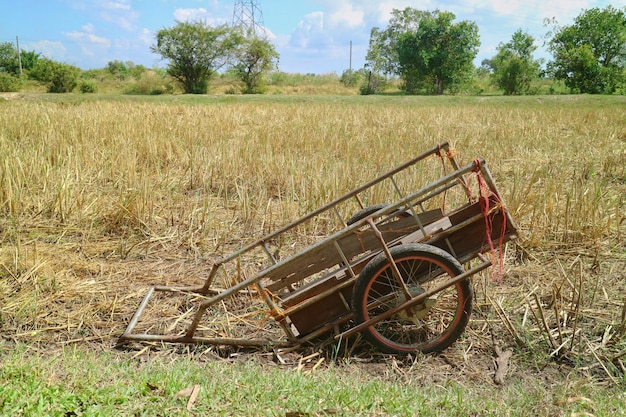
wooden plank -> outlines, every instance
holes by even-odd
[[[264,277],[274,281],[265,287],[271,291],[277,291],[322,271],[333,267],[344,262],[334,244],[335,240],[328,239],[314,249],[305,249],[306,255],[302,252],[291,261],[286,262],[282,267],[277,268]],[[351,259],[357,256],[379,248],[380,244],[372,229],[368,228],[363,230],[359,230],[338,239],[336,241],[347,259]],[[386,241],[390,241],[413,232],[419,228],[414,216],[399,216],[377,226],[382,233]],[[420,222],[424,225],[434,222],[442,217],[442,211],[438,209],[419,214]]]
[[[301,335],[307,334],[333,320],[350,312],[350,306],[353,284],[350,284],[343,288],[327,295],[321,294],[328,292],[351,279],[345,268],[342,268],[302,287],[282,298],[282,306],[292,322],[296,327]],[[439,232],[452,226],[449,218],[445,217],[424,227],[424,231],[418,230],[410,234],[401,237],[389,243],[391,245],[396,245],[416,242],[421,240],[425,237],[424,232],[428,235]],[[367,262],[379,252],[375,251],[369,256],[360,257],[352,266],[356,275],[364,268]],[[311,304],[294,311],[289,310],[308,300],[312,300]],[[314,297],[320,298],[316,301]]]
[[[345,267],[332,271],[316,280],[290,293],[282,298],[282,304],[285,306],[293,306],[326,290],[348,279],[349,275],[346,266]],[[444,230],[452,226],[448,217],[443,218],[426,226],[424,231],[429,234]],[[389,242],[390,245],[396,245],[416,242],[421,240],[425,236],[420,229],[410,234],[403,236],[395,241]],[[359,258],[350,265],[354,273],[358,275],[368,261],[379,252],[377,251],[369,256],[364,256]]]

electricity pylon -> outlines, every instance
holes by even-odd
[[[236,0],[233,16],[233,26],[241,26],[245,32],[250,33],[259,38],[265,38],[266,34],[263,19],[262,12],[258,1],[252,0]]]

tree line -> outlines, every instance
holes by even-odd
[[[507,95],[531,93],[531,82],[539,78],[549,78],[562,81],[571,93],[610,94],[626,94],[626,10],[608,6],[581,11],[571,25],[560,26],[554,21],[545,22],[553,27],[546,37],[547,48],[554,58],[548,62],[534,58],[537,40],[519,28],[508,42],[500,43],[494,56],[483,61],[478,69],[474,64],[480,43],[478,27],[474,21],[457,21],[453,13],[445,11],[423,11],[408,7],[402,10],[395,9],[386,28],[372,27],[365,66],[357,71],[345,70],[339,80],[348,86],[360,83],[361,94],[373,94],[382,91],[391,79],[399,80],[401,89],[408,94],[434,94],[457,93],[478,74],[487,75],[493,84]],[[240,93],[253,94],[265,92],[265,75],[278,69],[279,55],[270,41],[235,26],[222,25],[213,27],[203,22],[177,22],[174,26],[159,30],[150,49],[167,63],[165,73],[179,84],[184,93],[201,94],[209,91],[211,81],[222,71],[228,71],[238,80]],[[21,51],[20,60],[26,76],[45,84],[50,92],[70,92],[76,87],[81,69],[45,58],[33,51]],[[0,91],[10,91],[18,86],[21,78],[16,51],[12,43],[0,44]],[[115,61],[107,66],[111,73],[146,69],[142,66],[126,65]],[[81,91],[88,92],[89,88],[81,85]]]
[[[201,22],[179,22],[173,27],[161,29],[156,35],[156,41],[149,49],[167,61],[166,75],[177,81],[184,93],[195,94],[208,93],[210,81],[217,76],[221,69],[228,66],[228,70],[239,82],[240,92],[246,94],[263,93],[265,85],[263,75],[277,68],[279,56],[274,47],[268,40],[257,37],[254,33],[244,31],[241,27],[224,25],[213,27]],[[12,43],[0,43],[0,91],[18,91],[23,76],[46,85],[48,92],[57,93],[72,92],[78,85],[78,78],[82,71],[77,67],[48,59],[33,51],[22,51],[19,55]],[[137,77],[146,72],[148,68],[128,62],[113,61],[108,63],[106,71],[115,77],[122,79],[129,75]],[[84,82],[81,86],[81,92],[92,92],[95,88],[92,83]]]
[[[554,58],[543,67],[543,61],[532,58],[537,48],[535,38],[519,29],[513,35],[509,42],[499,44],[496,55],[482,62],[480,70],[489,75],[494,85],[503,90],[505,94],[527,94],[530,90],[530,81],[540,77],[548,77],[562,81],[574,93],[611,94],[618,91],[626,95],[626,8],[621,10],[608,5],[605,9],[594,8],[584,11],[576,17],[573,24],[560,27],[554,22],[547,45]],[[385,83],[375,81],[391,75],[399,77],[403,81],[402,90],[414,94],[442,94],[446,91],[454,92],[476,73],[473,63],[480,45],[478,27],[475,22],[465,20],[455,23],[455,14],[444,11],[422,11],[411,8],[393,11],[389,24],[386,29],[372,28],[365,67],[371,71],[370,80],[374,79],[374,84],[369,87],[370,92],[376,92],[378,87]]]

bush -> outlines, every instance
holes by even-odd
[[[119,80],[125,80],[128,76],[128,69],[126,64],[117,60],[113,60],[115,61],[108,62],[106,69],[113,76]]]
[[[617,83],[616,88],[615,94],[620,95],[626,95],[626,69],[625,69],[621,78],[621,81]]]
[[[174,90],[172,83],[166,78],[159,76],[155,71],[146,71],[142,77],[135,83],[129,86],[125,92],[127,94],[150,95],[171,94]]]
[[[360,88],[360,95],[366,95],[375,94],[383,91],[387,86],[387,80],[381,75],[369,72],[365,78],[363,83]]]
[[[87,80],[93,80],[97,82],[101,82],[105,80],[107,76],[107,71],[103,69],[91,69],[87,70],[83,70],[81,74],[80,79]]]
[[[360,73],[349,69],[343,72],[340,78],[340,81],[344,86],[349,87],[353,87],[357,85],[360,79]]]
[[[83,93],[97,93],[98,89],[98,88],[95,82],[91,81],[82,81],[80,84],[79,88],[82,94]]]
[[[147,70],[146,66],[141,65],[137,65],[130,61],[124,62],[116,60],[108,62],[106,69],[107,72],[116,79],[121,81],[125,80],[129,78],[139,79]]]
[[[61,63],[45,58],[36,61],[38,62],[30,73],[30,77],[46,85],[49,93],[65,93],[72,92],[77,85],[77,79],[81,72],[79,68],[66,64]]]
[[[22,82],[20,78],[11,75],[7,73],[0,73],[0,92],[18,92],[21,87]]]
[[[286,73],[279,71],[275,71],[270,73],[270,77],[269,84],[278,86],[280,85],[284,85],[286,77]]]

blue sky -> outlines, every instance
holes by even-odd
[[[391,10],[411,7],[422,10],[446,10],[454,13],[458,20],[470,20],[476,22],[480,29],[481,47],[475,63],[493,57],[499,43],[508,41],[518,28],[534,36],[540,48],[534,57],[550,58],[542,47],[544,37],[549,28],[543,26],[544,18],[555,18],[560,25],[569,25],[582,10],[597,7],[604,8],[608,3],[618,8],[626,6],[626,0],[454,0],[450,1],[430,0],[413,1],[403,0],[255,0],[260,7],[266,32],[280,55],[280,70],[287,72],[312,73],[320,74],[334,72],[340,74],[352,64],[353,69],[362,69],[372,27],[386,28]],[[87,69],[105,67],[110,60],[129,61],[149,67],[166,65],[148,48],[153,44],[157,30],[175,25],[177,21],[202,20],[212,25],[233,22],[234,0],[0,0],[0,42],[15,42],[19,38],[20,49],[37,52],[52,59]]]

